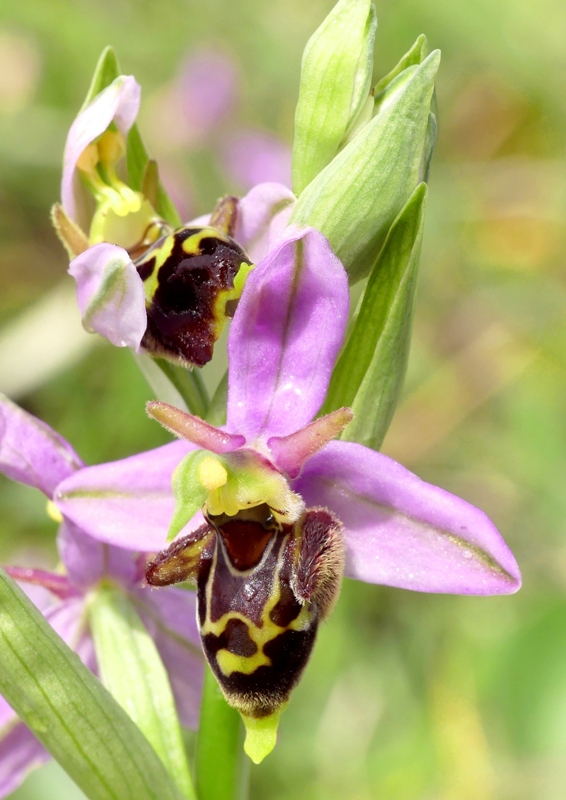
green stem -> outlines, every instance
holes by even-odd
[[[207,415],[207,421],[211,424],[218,427],[226,424],[227,408],[228,378],[228,373],[227,371],[221,379],[215,392],[210,402]]]
[[[206,417],[210,401],[207,391],[199,372],[196,369],[190,370],[175,365],[163,359],[155,358],[155,362],[181,395],[185,401],[190,412],[202,418]]]
[[[210,669],[206,667],[202,703],[196,749],[196,773],[197,795],[200,800],[245,800],[248,795],[248,782],[249,762],[243,751],[243,726],[238,712],[227,704]]]

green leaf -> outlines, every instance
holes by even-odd
[[[199,800],[243,800],[247,795],[247,787],[250,762],[244,753],[243,747],[244,737],[243,727],[239,713],[228,705],[211,670],[206,668],[195,758],[195,764],[197,791]]]
[[[190,453],[184,457],[175,470],[172,479],[172,486],[175,499],[175,511],[169,527],[168,541],[172,540],[186,525],[202,507],[208,495],[207,489],[202,485],[199,475],[199,469],[203,460],[211,455],[207,451],[199,450]]]
[[[374,264],[389,228],[418,183],[426,137],[434,80],[439,64],[440,54],[435,50],[418,68],[396,96],[309,185],[300,195],[290,222],[311,226],[321,231],[328,239],[334,251],[346,268],[352,283],[366,275]]]
[[[354,419],[342,433],[341,439],[359,442],[374,449],[379,449],[392,418],[402,387],[410,345],[413,304],[421,246],[427,190],[425,184],[420,184],[415,191],[392,226],[381,253],[370,275],[360,308],[343,351],[333,374],[323,414],[346,405],[354,410]]]
[[[189,370],[162,359],[152,357],[145,353],[133,354],[138,366],[155,394],[155,398],[205,419],[208,413],[209,405],[209,397],[201,376],[198,370]]]
[[[179,800],[181,796],[155,752],[141,732],[102,685],[55,632],[15,582],[0,569],[0,691],[24,722],[88,797],[92,800]]]
[[[116,54],[112,47],[107,46],[103,51],[97,63],[89,89],[81,110],[83,110],[93,99],[116,79],[121,73]]]
[[[377,23],[375,8],[369,0],[340,0],[308,41],[303,55],[299,96],[296,110],[293,149],[293,189],[298,196],[310,182],[335,156],[348,130],[354,123],[368,96],[372,75],[374,38]]]
[[[119,587],[100,587],[93,595],[88,607],[96,654],[102,680],[113,696],[145,735],[183,795],[190,800],[195,800],[195,794],[190,775],[175,703],[168,676],[156,647],[129,599]]]

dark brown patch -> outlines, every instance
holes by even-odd
[[[240,571],[246,571],[256,566],[262,558],[266,548],[273,535],[273,531],[267,530],[260,523],[236,519],[225,523],[219,531],[233,566]]]
[[[270,620],[276,625],[283,628],[287,627],[289,624],[299,616],[302,606],[297,600],[293,592],[288,584],[282,584],[280,587],[281,594],[279,600],[270,613]]]
[[[243,263],[250,263],[247,255],[233,239],[220,237],[206,236],[201,240],[198,253],[188,255],[183,248],[183,243],[191,236],[199,233],[201,229],[181,228],[173,233],[174,242],[170,253],[157,273],[157,287],[151,301],[147,306],[148,324],[141,344],[149,352],[188,364],[202,366],[211,360],[216,337],[214,307],[219,293],[233,288],[234,278]],[[161,238],[136,265],[142,279],[147,279],[151,273],[146,265],[156,257],[154,251],[164,244]]]
[[[224,676],[217,667],[215,658],[209,662],[220,684],[230,699],[231,704],[248,715],[258,718],[270,715],[285,702],[298,682],[310,656],[316,638],[317,624],[316,619],[306,631],[285,631],[263,646],[263,651],[272,661],[272,665],[259,667],[249,675],[239,672],[234,672],[228,677]]]
[[[203,639],[203,645],[211,655],[215,655],[220,649],[225,649],[236,655],[244,657],[254,656],[258,649],[256,643],[251,639],[246,623],[239,619],[230,619],[227,623],[224,630],[221,635],[217,636],[209,633]]]

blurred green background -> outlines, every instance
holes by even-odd
[[[383,449],[425,478],[467,498],[490,514],[514,551],[523,570],[524,588],[513,598],[479,598],[424,595],[346,581],[338,608],[322,631],[314,657],[283,718],[277,750],[251,774],[252,800],[563,800],[566,783],[566,343],[565,220],[566,203],[565,4],[560,0],[478,0],[464,5],[445,0],[383,0],[379,4],[375,78],[388,71],[421,31],[444,53],[438,84],[440,135],[433,166],[413,347],[404,397]],[[301,54],[306,40],[333,4],[331,0],[210,0],[206,3],[174,0],[2,0],[0,20],[0,388],[67,437],[87,462],[109,461],[167,441],[166,434],[144,416],[143,402],[151,396],[129,353],[82,334],[64,253],[49,226],[49,208],[59,195],[60,166],[66,132],[82,102],[99,52],[110,42],[118,52],[124,73],[134,73],[143,86],[142,135],[188,217],[207,211],[221,193],[245,191],[244,180],[230,161],[230,146],[251,132],[279,148],[283,166],[291,140]],[[0,561],[22,564],[54,564],[54,527],[36,493],[0,480]],[[233,63],[232,98],[213,133],[194,134],[179,101],[179,77],[187,60],[205,49]],[[82,796],[55,765],[34,772],[14,797],[74,800]]]

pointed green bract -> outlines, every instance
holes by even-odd
[[[390,226],[416,186],[420,177],[435,76],[439,65],[440,53],[434,50],[417,69],[390,104],[359,132],[353,141],[312,181],[299,197],[290,222],[318,228],[326,237],[346,268],[351,283],[365,276],[374,263]]]
[[[398,76],[409,67],[413,66],[417,66],[423,62],[428,54],[428,43],[425,35],[421,34],[407,53],[405,53],[398,63],[389,73],[379,80],[374,89],[374,94],[376,101],[379,96],[391,83]]]
[[[410,344],[413,303],[421,245],[427,189],[425,184],[420,184],[415,191],[392,226],[378,260],[369,277],[367,286],[345,348],[334,371],[324,410],[324,413],[343,406],[350,406],[354,412],[354,419],[343,432],[340,438],[361,443],[374,449],[379,449],[392,418],[402,387]]]
[[[90,800],[181,800],[182,796],[145,737],[102,685],[55,632],[43,616],[10,577],[0,569],[0,692],[42,743]]]
[[[369,0],[340,0],[308,42],[303,55],[300,86],[295,118],[295,132],[293,146],[293,190],[298,195],[334,157],[347,133],[354,123],[368,96],[372,77],[374,39],[377,22],[374,7]]]
[[[89,604],[89,616],[101,678],[110,692],[147,738],[184,797],[190,800],[196,800],[183,743],[180,725],[169,680],[156,646],[127,596],[117,587],[108,586],[99,588],[93,595]]]
[[[121,73],[116,54],[112,47],[107,46],[102,52],[96,65],[92,80],[81,110],[90,104],[94,98],[115,80]]]

